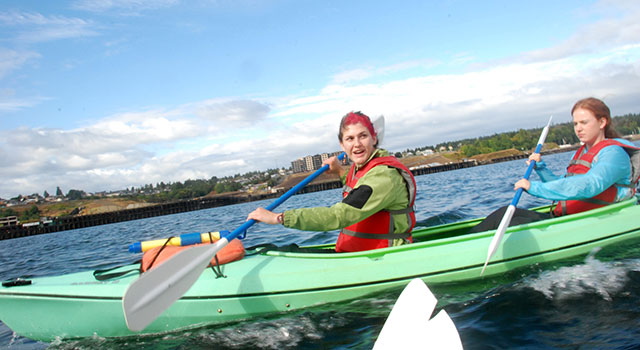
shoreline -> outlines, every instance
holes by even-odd
[[[0,227],[0,240],[11,239],[88,227],[133,220],[205,209],[273,198],[278,197],[304,179],[310,173],[300,173],[289,177],[279,186],[277,191],[273,193],[250,194],[245,192],[237,192],[233,194],[209,196],[179,201],[158,204],[140,205],[130,209],[115,210],[102,212],[94,214],[61,216],[52,218],[49,222],[24,225],[4,226]],[[402,158],[415,176],[460,169],[526,158],[531,154],[514,150],[506,150],[493,153],[495,157],[484,155],[474,158],[451,161],[446,164],[434,163],[425,163],[411,166],[411,159]],[[300,190],[297,194],[309,193],[333,189],[341,188],[342,184],[338,178],[321,176]],[[549,150],[543,150],[542,154],[560,153],[575,150],[577,146],[562,148],[556,148]],[[440,159],[445,158],[438,155]]]

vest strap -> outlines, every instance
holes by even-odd
[[[415,208],[410,206],[408,207],[403,209],[395,210],[384,210],[392,215],[405,214],[409,214],[415,211],[414,209]]]
[[[590,169],[592,164],[592,162],[585,161],[585,160],[578,159],[576,160],[571,160],[569,164],[570,165],[581,165],[586,167]]]
[[[396,233],[378,234],[358,232],[346,229],[342,229],[341,233],[354,237],[368,239],[387,240],[398,239],[402,239],[411,237],[411,234],[409,232],[403,233]]]
[[[562,200],[564,201],[559,201],[559,204],[558,204],[561,208],[562,211],[561,214],[563,216],[567,215],[567,201]]]
[[[632,184],[615,184],[615,186],[628,188],[635,189],[636,185]]]

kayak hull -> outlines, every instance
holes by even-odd
[[[225,277],[217,278],[213,271],[206,269],[189,291],[140,333],[158,333],[218,323],[226,323],[253,317],[297,310],[317,305],[354,299],[389,289],[400,289],[416,277],[429,284],[444,283],[479,279],[494,231],[470,234],[465,233],[480,220],[471,221],[444,225],[415,230],[413,244],[364,252],[348,253],[293,253],[273,251],[263,254],[246,255],[244,259],[221,266]],[[127,287],[139,276],[135,272],[106,281],[96,281],[91,270],[62,276],[34,278],[29,286],[0,287],[0,320],[17,333],[32,339],[48,341],[58,338],[72,338],[96,336],[111,337],[134,335],[126,326],[121,299]],[[486,268],[484,277],[501,274],[522,266],[559,260],[588,253],[593,249],[640,236],[640,208],[634,199],[584,213],[511,227],[506,231],[503,241]],[[129,270],[136,266],[124,266],[122,270]]]

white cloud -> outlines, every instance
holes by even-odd
[[[598,21],[588,22],[569,38],[552,47],[546,48],[525,53],[517,59],[524,61],[536,61],[553,60],[574,55],[599,53],[616,47],[640,43],[640,9],[636,1],[606,0],[595,4],[593,10],[595,12],[613,12],[613,15]]]
[[[359,68],[355,69],[338,73],[332,79],[335,84],[339,84],[348,83],[355,81],[360,81],[370,77],[374,74],[370,69]]]
[[[250,100],[222,100],[216,99],[203,102],[196,108],[196,114],[202,118],[213,121],[222,126],[226,129],[230,128],[250,126],[265,119],[270,110],[269,106],[261,102]]]
[[[38,53],[31,51],[20,51],[12,50],[0,47],[0,79],[2,79],[7,75],[12,72],[19,69],[27,62],[34,59],[40,58],[40,55]]]
[[[556,122],[569,121],[569,108],[577,99],[591,95],[602,98],[609,104],[615,115],[639,111],[640,46],[628,45],[605,52],[543,62],[502,65],[459,74],[428,75],[376,84],[348,85],[330,84],[317,94],[295,98],[278,104],[247,100],[215,99],[177,107],[172,110],[154,110],[116,115],[78,129],[70,130],[22,128],[5,133],[0,143],[0,176],[6,180],[0,187],[0,194],[13,196],[16,188],[24,193],[51,191],[57,186],[94,191],[140,186],[149,183],[183,181],[189,178],[207,178],[277,167],[289,167],[292,160],[305,155],[339,150],[336,137],[339,119],[348,111],[361,110],[373,117],[382,114],[386,117],[385,147],[396,151],[448,141],[543,125],[551,114]]]
[[[333,84],[348,84],[366,80],[374,77],[378,78],[388,76],[391,74],[411,70],[417,69],[424,72],[427,69],[437,66],[439,63],[435,61],[426,59],[428,60],[418,60],[406,61],[376,68],[372,67],[361,67],[343,71],[336,74],[332,77],[331,82]]]
[[[41,102],[45,98],[19,98],[15,97],[13,93],[7,93],[7,94],[0,92],[0,113],[4,112],[8,112],[17,111],[26,108],[31,107]]]
[[[135,15],[142,11],[160,9],[174,6],[179,4],[179,0],[77,0],[73,5],[74,8],[93,12],[117,11],[127,15]]]
[[[90,21],[79,18],[75,18],[60,16],[45,16],[39,13],[17,12],[8,12],[0,13],[0,23],[6,26],[13,27],[17,27],[19,32],[13,38],[25,42],[41,42],[53,40],[97,35],[94,24]]]

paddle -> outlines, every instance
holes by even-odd
[[[251,219],[233,231],[225,234],[214,245],[203,245],[184,250],[162,264],[144,273],[126,289],[123,299],[123,306],[126,323],[128,328],[133,331],[141,331],[185,293],[189,290],[217,252],[257,222]],[[329,168],[328,164],[324,165],[281,196],[275,201],[265,208],[269,211],[273,210]],[[340,160],[344,159],[345,154],[343,153],[338,156]]]
[[[374,345],[373,350],[390,349],[411,349],[415,348],[450,349],[462,349],[461,341],[455,325],[447,313],[443,309],[434,317],[430,319],[438,301],[421,279],[415,278],[403,290],[393,307]]]
[[[203,245],[184,250],[162,264],[144,273],[128,287],[123,298],[123,308],[127,327],[133,331],[140,331],[152,322],[178,299],[188,291],[197,280],[202,272],[208,265],[212,257],[229,242],[243,233],[257,221],[250,219],[238,228],[231,232],[225,232],[221,238],[211,246]],[[267,207],[266,209],[272,211],[278,206],[329,168],[326,164],[288,191]],[[373,123],[377,133],[378,141],[382,139],[384,131],[384,117],[380,116]],[[337,158],[343,160],[346,155],[342,153]]]
[[[490,259],[495,252],[512,218],[519,200],[524,189],[519,188],[516,193],[511,203],[508,207],[489,246],[487,258],[480,275],[482,276]],[[543,144],[547,136],[552,119],[552,115],[547,124],[542,131],[536,148],[534,153],[540,153]],[[536,164],[535,160],[531,160],[523,178],[528,180],[531,173]]]

